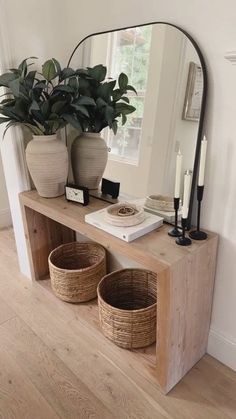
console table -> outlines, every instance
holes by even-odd
[[[158,229],[130,243],[124,242],[84,222],[85,214],[106,207],[106,203],[97,199],[91,199],[91,203],[86,207],[73,203],[67,202],[64,196],[50,199],[40,198],[36,191],[28,191],[20,194],[20,200],[30,263],[32,279],[37,280],[48,278],[48,256],[51,250],[63,243],[67,243],[76,239],[75,233],[78,232],[90,239],[102,244],[107,250],[123,255],[128,258],[157,273],[158,277],[157,330],[157,341],[154,351],[156,363],[154,370],[156,378],[162,391],[167,394],[173,387],[205,353],[207,344],[211,314],[217,246],[218,239],[216,234],[208,233],[208,239],[200,242],[194,242],[190,247],[181,247],[175,244],[175,240],[167,235],[169,226],[165,225]],[[140,353],[140,363],[143,358],[143,353]],[[111,341],[107,341],[109,345],[114,345]],[[126,350],[122,350],[125,358]],[[153,372],[153,366],[149,368]]]

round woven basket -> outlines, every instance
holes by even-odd
[[[150,271],[141,269],[122,269],[106,275],[100,282],[98,286],[98,300],[100,324],[104,335],[119,346],[128,349],[145,347],[156,341],[156,322],[157,300],[157,278],[156,274]]]
[[[88,301],[97,297],[97,286],[102,277],[106,274],[106,255],[105,250],[101,245],[94,243],[85,243],[74,242],[67,244],[63,244],[52,251],[49,256],[49,268],[52,288],[55,294],[61,299],[65,301],[75,303]]]

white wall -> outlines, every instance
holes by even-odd
[[[0,155],[0,229],[3,228],[10,226],[12,222],[11,219],[10,209],[9,204],[6,187],[4,174],[2,165],[1,154]]]
[[[121,0],[117,2],[102,0],[93,3],[76,0],[71,0],[67,3],[62,0],[43,0],[39,3],[35,0],[8,0],[1,3],[1,10],[5,9],[7,16],[7,24],[9,28],[9,43],[12,49],[12,55],[17,61],[25,56],[36,55],[42,58],[54,56],[66,63],[71,50],[79,40],[89,33],[99,31],[153,21],[167,21],[178,25],[187,30],[197,41],[206,59],[209,73],[209,100],[207,116],[206,131],[209,142],[207,161],[206,186],[203,207],[203,226],[220,234],[220,241],[214,300],[214,305],[209,343],[209,351],[221,360],[236,369],[236,242],[236,220],[235,216],[236,200],[236,108],[234,95],[236,90],[236,68],[224,59],[224,55],[227,50],[236,50],[236,28],[235,21],[236,9],[235,0],[217,0],[213,1],[197,0],[179,0],[178,2],[157,0]]]
[[[172,120],[171,134],[169,139],[168,152],[165,162],[165,167],[164,178],[165,182],[163,185],[164,193],[170,195],[174,188],[176,157],[176,152],[180,149],[183,155],[182,168],[182,178],[184,178],[184,174],[186,170],[193,171],[196,146],[197,142],[197,137],[199,125],[198,121],[193,122],[182,118],[187,83],[188,79],[189,67],[190,62],[200,65],[200,61],[197,52],[191,43],[184,36],[181,43],[179,46],[179,52],[177,49],[176,40],[175,39],[174,47],[177,54],[176,61],[178,56],[180,61],[178,70],[177,87],[175,93],[175,100],[172,112],[173,113]],[[182,183],[182,195],[183,193],[183,181]]]

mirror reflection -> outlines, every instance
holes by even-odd
[[[126,73],[129,78],[129,83],[134,86],[137,91],[137,96],[133,91],[129,91],[127,95],[136,111],[128,116],[128,121],[124,127],[120,126],[116,135],[109,129],[105,129],[102,134],[110,150],[108,161],[103,177],[120,183],[120,190],[121,194],[144,199],[150,195],[161,195],[172,198],[174,193],[176,158],[179,149],[182,154],[182,179],[186,171],[193,172],[203,88],[202,71],[198,53],[189,39],[178,29],[166,24],[152,24],[91,36],[85,40],[74,53],[70,65],[74,68],[92,66],[99,64],[107,65],[108,77],[116,79],[121,72]],[[181,197],[183,193],[183,181],[181,187]]]

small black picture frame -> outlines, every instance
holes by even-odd
[[[108,179],[102,178],[102,180],[101,191],[103,195],[109,195],[113,198],[111,199],[117,199],[119,195],[120,188],[120,184],[119,182],[115,182]]]

